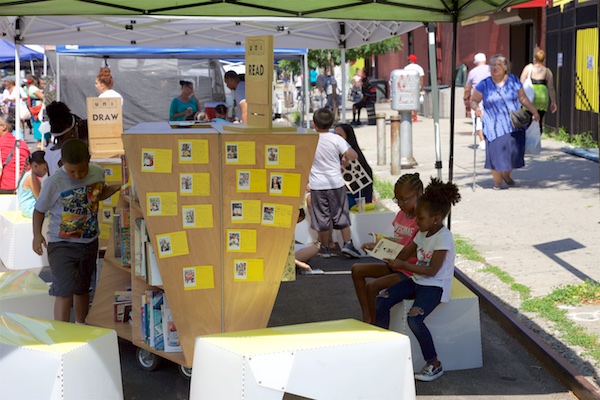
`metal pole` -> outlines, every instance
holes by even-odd
[[[450,151],[449,164],[449,181],[452,182],[453,178],[453,162],[454,154],[455,114],[455,107],[456,69],[455,67],[456,63],[456,51],[457,29],[458,18],[456,14],[453,15],[452,32],[452,54],[451,58],[452,74],[450,108],[450,146],[449,153]],[[447,225],[448,229],[451,229],[451,209],[447,218]]]
[[[341,99],[342,99],[341,104],[341,119],[344,124],[346,121],[346,97],[345,95],[347,91],[347,82],[346,65],[345,50],[343,47],[341,50],[341,70],[342,74],[341,91],[342,94]]]
[[[412,114],[409,110],[408,112],[401,112],[400,135],[400,162],[402,168],[413,168],[417,163],[413,156],[412,131]]]
[[[436,30],[437,28],[435,23],[430,23],[427,25],[428,33],[428,46],[430,79],[432,102],[434,129],[434,138],[436,159],[435,164],[438,179],[442,180],[442,164],[441,139],[439,117],[439,89],[437,83],[437,58],[435,49],[436,37]]]
[[[395,115],[390,117],[391,123],[391,175],[401,175],[400,149],[400,126],[401,116]],[[408,115],[409,120],[411,116],[411,111],[403,113]]]
[[[305,122],[305,127],[310,129],[310,122],[308,118],[309,114],[309,104],[310,100],[309,85],[309,78],[310,72],[308,68],[308,54],[305,54],[303,59],[304,75],[304,90],[303,88],[304,95],[302,101],[304,101],[304,114],[302,118]]]
[[[377,138],[377,165],[386,165],[386,136],[385,132],[386,120],[386,113],[376,113]]]

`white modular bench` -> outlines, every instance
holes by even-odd
[[[222,399],[226,400],[243,399],[280,400],[288,393],[313,399],[415,399],[415,385],[412,365],[410,359],[410,345],[406,336],[351,319],[270,328],[203,336],[196,338],[190,395],[190,399]]]
[[[441,304],[424,320],[431,333],[439,359],[446,371],[478,368],[483,366],[479,306],[479,298],[459,281],[453,277],[450,302]],[[420,370],[425,364],[419,344],[407,323],[407,315],[413,304],[413,300],[405,300],[396,305],[391,309],[390,322],[390,330],[405,334],[410,338],[413,360],[413,366],[416,371]]]
[[[13,194],[0,194],[0,212],[9,211],[14,211],[18,210],[18,202],[17,195]]]
[[[0,259],[6,268],[15,270],[20,269],[30,269],[48,266],[47,252],[44,248],[44,253],[41,257],[33,251],[32,246],[33,236],[32,219],[24,217],[20,211],[4,211],[0,213],[0,246]]]
[[[121,370],[116,334],[114,330],[55,321],[33,318],[11,313],[0,313],[0,374],[2,382],[2,398],[9,399],[113,399],[118,400],[123,398]]]
[[[0,272],[0,312],[9,312],[38,318],[49,319],[54,319],[54,299],[48,294],[49,286],[37,275],[28,270],[22,270],[20,271],[14,271]]]

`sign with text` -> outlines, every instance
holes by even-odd
[[[105,98],[91,97],[87,99],[87,115],[90,150],[92,157],[108,157],[121,154],[124,154],[121,136],[123,132],[122,103],[121,98]]]
[[[265,36],[251,36],[246,38],[246,72],[245,76],[246,88],[246,101],[248,105],[248,125],[265,127],[271,129],[272,123],[273,63],[274,63],[273,48],[273,35],[267,35]]]

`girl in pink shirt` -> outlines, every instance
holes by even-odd
[[[360,305],[364,322],[372,323],[375,311],[375,300],[380,291],[389,287],[411,276],[410,272],[402,270],[392,270],[386,263],[357,263],[352,266],[352,278]],[[423,185],[418,173],[402,175],[395,184],[394,193],[394,201],[399,205],[400,209],[393,222],[394,234],[397,242],[405,247],[412,242],[419,229],[415,221],[415,211],[417,200],[423,193]],[[361,247],[365,250],[372,250],[377,243],[366,243]],[[416,259],[408,261],[416,262]],[[367,278],[371,278],[367,283]]]

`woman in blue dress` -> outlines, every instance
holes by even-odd
[[[182,80],[179,82],[181,86],[181,94],[173,99],[171,103],[169,117],[170,121],[183,121],[187,119],[192,119],[196,113],[202,109],[199,102],[194,94],[193,82]]]
[[[514,186],[515,182],[510,175],[513,169],[524,167],[525,135],[526,127],[520,128],[513,128],[511,121],[510,114],[523,106],[532,114],[532,120],[539,121],[539,114],[535,108],[526,96],[519,78],[509,72],[509,65],[507,59],[500,54],[496,54],[490,60],[490,76],[479,83],[474,90],[471,97],[471,106],[477,117],[482,118],[483,129],[486,145],[486,157],[485,168],[492,171],[494,190],[504,189],[502,185],[503,180],[509,186]],[[483,101],[483,111],[479,106],[479,101]]]

